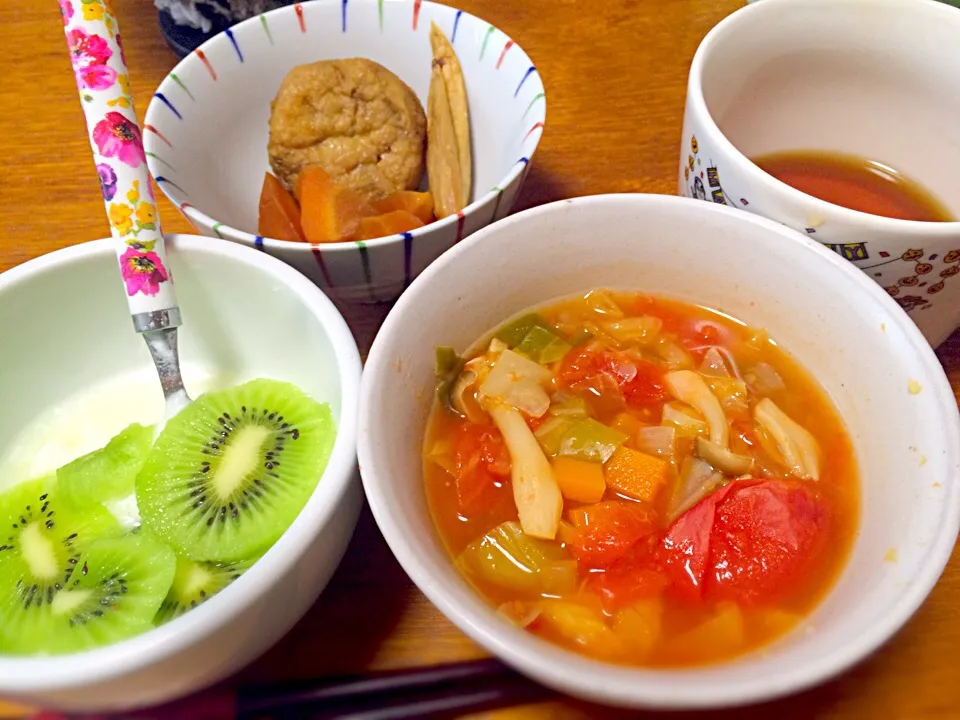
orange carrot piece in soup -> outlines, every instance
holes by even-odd
[[[595,503],[601,500],[606,489],[602,465],[598,463],[563,456],[559,456],[552,460],[554,478],[558,485],[564,498],[584,503]]]
[[[309,242],[320,243],[353,241],[357,239],[361,219],[376,212],[365,199],[354,191],[338,186],[330,175],[319,166],[311,165],[303,168],[298,176],[295,188],[295,192],[301,206],[301,221],[304,235]]]
[[[272,173],[265,173],[259,203],[258,235],[268,238],[292,241],[306,241],[301,225],[300,210],[295,199]]]
[[[427,224],[435,221],[433,196],[429,192],[399,191],[374,204],[378,213],[385,214],[400,210],[406,211],[417,217],[422,223]]]
[[[617,492],[640,501],[652,502],[668,478],[669,463],[658,458],[621,446],[612,455],[603,469],[607,485]]]
[[[410,231],[424,225],[422,221],[414,215],[404,210],[397,210],[385,214],[362,218],[359,223],[356,239],[365,240],[379,238]]]

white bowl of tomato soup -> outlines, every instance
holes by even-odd
[[[900,628],[924,600],[943,570],[960,528],[960,421],[952,391],[934,354],[906,313],[870,279],[817,243],[777,223],[719,206],[661,195],[609,195],[562,201],[517,214],[475,234],[428,268],[399,299],[372,346],[362,381],[359,456],[367,497],[383,535],[407,573],[436,606],[474,640],[524,674],[563,692],[598,702],[638,708],[705,708],[768,700],[824,681],[870,654]]]

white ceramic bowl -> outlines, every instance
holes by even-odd
[[[244,22],[214,37],[180,62],[161,84],[147,109],[144,141],[150,170],[161,188],[201,233],[255,246],[297,268],[326,291],[346,301],[393,300],[430,262],[469,234],[510,212],[524,179],[543,130],[546,108],[543,84],[530,58],[503,32],[467,13],[425,0],[316,0],[280,8]],[[463,69],[471,116],[474,169],[474,201],[461,213],[406,234],[364,242],[314,245],[258,237],[257,207],[264,172],[269,168],[267,149],[270,104],[287,72],[298,65],[326,59],[366,57],[386,66],[412,88],[426,108],[432,55],[428,35],[432,20],[450,37]]]
[[[952,391],[930,347],[903,311],[869,277],[821,245],[777,223],[728,208],[683,198],[652,195],[611,195],[564,201],[519,213],[480,232],[437,261],[403,294],[384,324],[367,359],[362,385],[358,450],[367,499],[386,540],[408,574],[433,603],[474,640],[522,672],[558,690],[595,701],[633,707],[698,708],[760,701],[807,687],[843,671],[885,642],[918,608],[942,572],[960,528],[960,421]],[[817,378],[839,408],[854,441],[862,478],[861,525],[850,559],[834,589],[801,627],[763,651],[708,668],[658,671],[611,666],[573,654],[514,627],[473,591],[453,567],[432,526],[422,485],[420,452],[425,423],[434,393],[434,345],[451,345],[461,352],[487,331],[524,308],[600,286],[638,290],[714,307],[768,331]],[[883,560],[890,547],[896,551],[896,563]]]
[[[125,642],[74,655],[48,658],[23,658],[0,655],[0,697],[67,711],[112,711],[163,702],[205,687],[246,665],[284,635],[313,603],[336,568],[354,530],[363,498],[356,472],[355,440],[361,364],[357,347],[343,318],[319,289],[285,264],[237,244],[191,236],[168,236],[168,250],[184,319],[179,338],[185,384],[193,397],[206,388],[264,376],[292,382],[318,400],[330,403],[339,431],[328,465],[315,491],[294,523],[258,563],[222,592],[176,620]],[[129,372],[142,379],[143,396],[126,396],[130,414],[112,429],[117,430],[136,417],[162,418],[163,398],[145,343],[132,329],[111,241],[99,240],[47,254],[0,275],[0,399],[0,453],[9,448],[22,426],[80,391]],[[91,415],[102,408],[90,402]]]

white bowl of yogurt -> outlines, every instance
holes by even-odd
[[[167,246],[184,319],[179,335],[184,384],[192,397],[261,377],[290,382],[318,401],[329,403],[338,433],[322,478],[296,520],[259,561],[221,592],[176,619],[131,639],[76,654],[41,657],[0,654],[0,697],[38,706],[76,712],[110,712],[162,703],[210,685],[246,665],[282,637],[317,599],[339,562],[353,533],[363,499],[356,468],[356,429],[361,363],[356,344],[344,319],[320,289],[289,266],[261,252],[234,243],[185,235],[170,235]],[[0,274],[0,490],[52,472],[68,461],[100,447],[130,423],[155,424],[163,418],[164,399],[147,347],[131,326],[111,240],[98,240],[50,253]],[[109,508],[122,522],[136,523],[136,504],[119,502]]]

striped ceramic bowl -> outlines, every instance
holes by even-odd
[[[160,188],[200,232],[253,246],[292,265],[333,296],[349,302],[392,301],[429,264],[464,237],[510,213],[544,128],[546,105],[543,84],[530,58],[504,33],[488,23],[459,10],[424,0],[316,0],[283,7],[245,21],[215,36],[181,61],[162,82],[147,108],[144,130],[144,144],[150,170]],[[474,169],[474,198],[464,211],[408,233],[369,241],[317,245],[279,240],[257,236],[259,195],[264,173],[269,167],[267,151],[270,104],[287,72],[294,66],[325,59],[365,57],[380,63],[404,80],[426,106],[432,55],[428,35],[433,20],[451,40],[463,68],[471,116]]]

